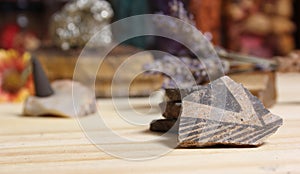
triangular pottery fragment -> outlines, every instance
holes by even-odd
[[[257,146],[263,143],[265,139],[277,131],[278,128],[282,125],[283,121],[280,117],[273,114],[264,107],[262,103],[245,88],[228,77],[224,76],[212,82],[205,87],[197,90],[188,95],[183,99],[182,106],[182,112],[180,117],[179,130],[179,146],[184,147],[200,147],[216,145],[220,144],[224,145],[247,146],[245,145]]]

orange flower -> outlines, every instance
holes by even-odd
[[[0,102],[20,102],[24,100],[28,95],[33,94],[34,89],[33,84],[32,76],[30,72],[30,54],[26,52],[22,55],[18,52],[14,50],[4,50],[0,49]]]

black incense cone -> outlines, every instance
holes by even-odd
[[[39,97],[46,97],[51,95],[54,93],[53,89],[52,89],[48,79],[40,63],[37,58],[33,57],[31,59],[32,63],[32,67],[33,77],[35,89],[35,95]]]

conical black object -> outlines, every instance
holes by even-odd
[[[48,79],[40,63],[37,58],[33,57],[31,58],[32,64],[32,69],[34,82],[35,90],[35,95],[39,97],[46,97],[51,95],[55,93],[54,92],[53,89],[52,89]]]

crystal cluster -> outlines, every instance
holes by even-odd
[[[153,63],[145,65],[144,68],[148,73],[153,74],[160,73],[166,76],[163,84],[163,88],[168,88],[172,87],[174,88],[179,86],[184,88],[189,87],[196,85],[202,84],[209,81],[209,78],[207,72],[208,70],[213,71],[218,71],[214,69],[219,67],[214,62],[208,59],[202,60],[197,59],[193,59],[186,57],[179,57],[178,59],[172,56],[167,56],[167,55],[159,59],[154,61]],[[222,61],[222,65],[225,73],[229,71],[229,65],[227,61]]]
[[[179,84],[187,87],[189,86],[193,86],[193,83],[197,82],[200,83],[206,80],[207,75],[205,71],[205,67],[201,64],[199,60],[187,58],[183,57],[178,60],[171,56],[165,56],[160,59],[155,61],[151,64],[149,64],[145,66],[145,70],[149,70],[149,73],[161,73],[170,78],[165,78],[163,86],[165,88],[171,87],[175,87]]]
[[[62,10],[54,14],[52,21],[51,28],[51,33],[54,44],[60,47],[64,50],[67,50],[74,47],[83,47],[97,32],[102,31],[95,36],[97,37],[92,39],[88,45],[90,47],[99,47],[104,46],[112,42],[112,34],[111,30],[108,26],[113,15],[113,11],[110,5],[107,1],[101,0],[76,0],[68,3],[64,6]]]

